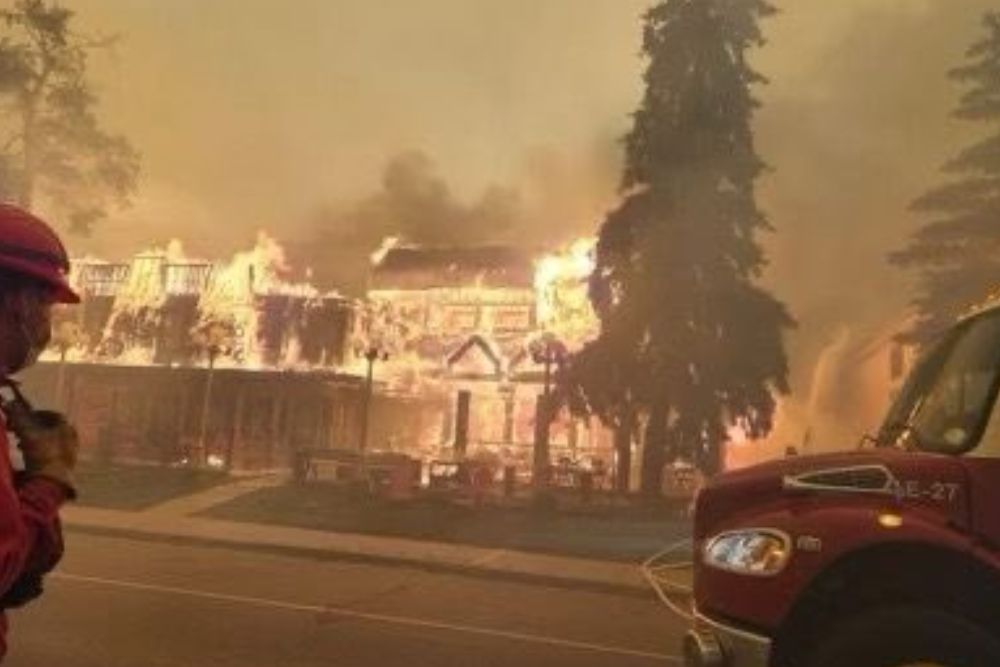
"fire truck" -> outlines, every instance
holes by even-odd
[[[695,502],[693,623],[683,642],[685,665],[696,667],[1000,667],[1000,410],[996,409],[1000,377],[1000,307],[992,306],[961,320],[926,351],[908,376],[878,432],[852,452],[794,457],[719,476],[702,489]]]

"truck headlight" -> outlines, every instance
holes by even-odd
[[[710,566],[740,574],[763,576],[771,576],[779,573],[785,566],[791,554],[791,540],[787,535],[779,531],[770,529],[747,529],[723,533],[709,540],[703,552],[704,562]]]

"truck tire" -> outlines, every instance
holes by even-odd
[[[960,616],[941,611],[916,607],[893,607],[866,612],[833,627],[831,635],[823,640],[806,664],[810,667],[996,667],[1000,664],[1000,642],[986,630]]]

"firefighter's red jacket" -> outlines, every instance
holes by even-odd
[[[67,492],[57,483],[41,478],[30,479],[22,483],[15,490],[13,470],[9,455],[10,445],[4,421],[0,416],[0,595],[7,590],[25,570],[49,570],[57,563],[63,552],[62,534],[58,511],[67,498]],[[6,614],[0,611],[0,662],[6,653],[8,621]]]

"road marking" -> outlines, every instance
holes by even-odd
[[[680,664],[683,659],[678,656],[547,636],[441,622],[401,616],[364,612],[342,607],[313,605],[176,587],[55,572],[48,576],[55,579],[142,591],[177,595],[202,599],[273,608],[292,611],[332,615],[367,621],[478,635],[599,653],[670,662]]]

